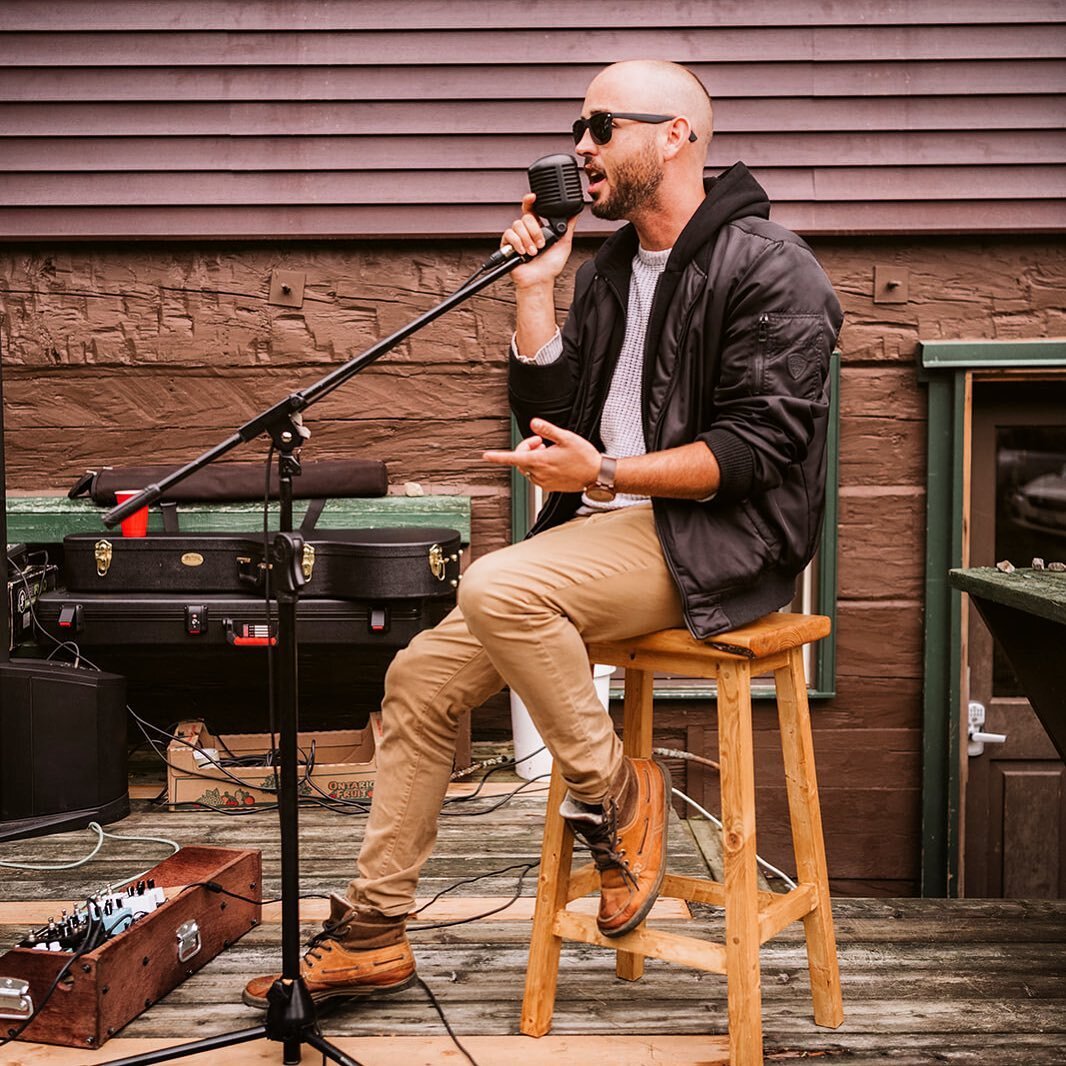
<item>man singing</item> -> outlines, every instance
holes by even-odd
[[[639,926],[654,902],[663,878],[670,785],[668,770],[654,759],[627,759],[591,678],[585,642],[617,640],[668,627],[685,626],[699,638],[742,625],[791,601],[795,579],[815,552],[823,512],[829,361],[842,318],[838,300],[807,245],[770,220],[767,195],[741,163],[705,182],[704,165],[712,131],[712,105],[700,81],[684,67],[653,60],[610,65],[592,81],[572,132],[596,216],[626,222],[578,272],[570,311],[561,333],[556,327],[555,284],[571,252],[575,219],[564,238],[547,250],[532,194],[502,239],[530,260],[513,271],[517,323],[509,357],[509,399],[526,437],[514,451],[487,451],[486,461],[513,466],[550,494],[529,539],[478,559],[462,578],[457,609],[396,656],[386,678],[378,776],[356,876],[304,957],[301,973],[315,1001],[398,991],[414,981],[415,962],[404,930],[420,871],[431,851],[452,766],[459,716],[508,685],[523,699],[569,789],[561,811],[591,851],[600,874],[599,929],[610,938]],[[244,1002],[263,1008],[273,976],[249,982]]]

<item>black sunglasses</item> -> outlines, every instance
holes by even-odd
[[[644,123],[656,124],[673,121],[676,116],[641,113],[609,112],[594,112],[587,118],[580,118],[573,123],[572,132],[575,145],[580,143],[586,129],[589,131],[594,142],[599,145],[607,144],[612,137],[614,119],[624,119]],[[694,143],[697,139],[696,132],[690,132],[688,140]]]

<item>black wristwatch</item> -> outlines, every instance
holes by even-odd
[[[603,454],[598,475],[595,481],[587,486],[584,491],[588,499],[597,503],[607,503],[612,501],[616,498],[615,479],[618,459]]]

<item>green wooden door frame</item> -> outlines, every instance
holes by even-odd
[[[949,588],[948,570],[963,565],[963,534],[964,456],[966,445],[966,392],[968,375],[975,370],[1066,368],[1066,340],[1010,341],[950,341],[920,342],[921,377],[928,385],[927,529],[925,583],[925,620],[923,662],[923,769],[921,895],[939,897],[958,895],[959,852],[961,707],[961,594]]]

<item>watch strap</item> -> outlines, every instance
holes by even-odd
[[[600,469],[595,484],[603,488],[614,490],[618,459],[604,454],[601,458]]]

